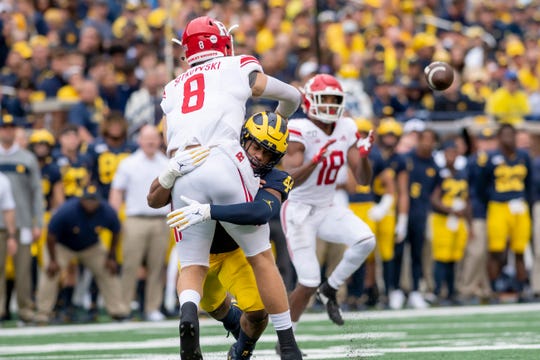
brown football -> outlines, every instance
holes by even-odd
[[[440,61],[436,61],[431,63],[425,67],[424,71],[428,85],[432,89],[437,91],[441,91],[446,89],[450,87],[454,79],[454,71],[452,67],[448,64]]]

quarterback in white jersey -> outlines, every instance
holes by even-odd
[[[182,195],[200,202],[220,205],[235,204],[253,200],[259,188],[259,179],[255,177],[251,163],[240,145],[240,133],[245,120],[245,103],[252,96],[259,96],[279,101],[275,112],[286,118],[296,111],[300,102],[300,93],[293,87],[265,74],[257,59],[252,56],[233,56],[232,37],[222,23],[206,16],[191,20],[183,31],[182,42],[190,68],[168,84],[165,89],[161,106],[166,117],[165,129],[168,154],[173,157],[169,163],[169,168],[158,177],[158,185],[165,189],[172,189],[171,203],[174,210],[187,204],[180,199]],[[261,226],[239,225],[222,222],[223,226],[244,252],[253,269],[262,300],[281,341],[282,359],[296,360],[303,358],[294,338],[285,288],[272,254],[269,239],[269,229],[267,224]],[[214,236],[216,221],[210,220],[176,233],[178,258],[181,265],[178,290],[181,310],[180,329],[180,352],[182,360],[195,360],[202,359],[198,336],[198,323],[197,310],[202,296],[204,279],[208,270],[210,247]]]
[[[292,321],[297,323],[311,297],[316,291],[319,298],[325,305],[330,319],[339,326],[344,324],[336,297],[336,291],[354,271],[358,269],[375,246],[375,238],[369,227],[348,208],[340,206],[333,206],[333,202],[339,170],[346,165],[350,167],[358,183],[362,185],[369,184],[371,179],[371,167],[367,157],[374,139],[371,132],[367,138],[359,139],[356,126],[353,119],[342,117],[344,93],[339,82],[331,75],[321,74],[315,76],[306,83],[304,90],[304,109],[309,119],[290,120],[289,125],[290,138],[288,151],[283,160],[284,169],[293,177],[296,185],[290,193],[289,198],[283,205],[281,211],[282,226],[288,242],[292,261],[298,276],[298,284],[289,297]],[[316,238],[330,242],[346,244],[348,247],[339,263],[328,279],[321,285],[320,268],[316,253]]]

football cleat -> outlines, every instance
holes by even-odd
[[[180,352],[181,360],[203,360],[199,342],[199,327],[197,306],[191,302],[186,302],[181,309],[181,315],[179,328],[180,338]]]
[[[425,309],[429,307],[429,305],[418,291],[414,291],[409,294],[408,301],[408,306],[415,309]]]
[[[275,350],[276,354],[280,356],[280,359],[302,359],[302,358],[307,356],[307,354],[303,352],[299,349],[298,348],[284,351],[283,352],[286,355],[282,356],[282,351],[282,350],[279,342],[277,342],[275,346]]]
[[[329,317],[336,325],[342,326],[344,323],[339,305],[337,302],[336,296],[337,290],[332,288],[328,283],[329,282],[324,282],[317,290],[316,294],[317,298],[321,303],[325,305]]]
[[[244,360],[251,359],[252,353],[252,351],[248,350],[243,350],[239,356],[237,348],[238,343],[234,343],[229,350],[228,354],[227,355],[227,360]]]

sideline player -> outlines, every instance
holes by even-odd
[[[336,296],[337,289],[358,269],[375,246],[375,237],[369,227],[348,208],[332,205],[338,171],[343,166],[349,165],[359,185],[367,185],[371,182],[372,170],[368,158],[374,138],[371,131],[367,138],[358,139],[356,126],[353,120],[342,116],[344,95],[341,85],[332,75],[318,74],[309,80],[304,87],[304,108],[307,118],[290,120],[289,124],[290,140],[288,152],[283,159],[283,168],[291,174],[296,184],[281,210],[282,225],[292,256],[292,261],[298,276],[298,284],[290,295],[291,315],[292,321],[296,323],[305,309],[312,295],[316,293],[321,301],[326,307],[330,319],[339,326],[344,324]],[[316,237],[325,241],[347,244],[348,248],[337,266],[326,281],[321,285],[320,265],[316,253]]]
[[[509,248],[515,255],[516,277],[519,285],[520,299],[525,297],[524,291],[528,280],[528,276],[524,261],[524,252],[530,240],[531,232],[531,219],[529,211],[533,196],[533,189],[531,161],[527,152],[516,148],[516,130],[511,124],[502,124],[498,131],[499,148],[490,153],[485,166],[481,169],[480,173],[477,191],[480,197],[487,205],[488,270],[495,303],[499,300],[498,296],[500,291],[497,285],[497,280],[501,273],[508,241]]]
[[[287,173],[273,168],[285,154],[287,148],[288,134],[286,123],[281,116],[270,112],[263,112],[254,115],[247,120],[242,130],[241,143],[251,163],[255,173],[264,181],[253,202],[230,205],[219,205],[201,204],[192,200],[187,200],[192,204],[171,212],[168,216],[168,225],[181,231],[197,223],[211,219],[225,221],[238,224],[264,224],[271,218],[279,214],[281,203],[287,196],[293,184],[292,178]],[[268,321],[267,314],[261,301],[253,273],[242,251],[218,222],[211,249],[210,266],[204,285],[204,294],[201,304],[202,308],[216,319],[222,322],[227,330],[231,331],[238,341],[231,347],[228,359],[249,359],[258,339],[266,327]],[[233,295],[243,313],[235,306],[231,306],[231,299],[227,292]],[[159,186],[160,192],[168,192]]]
[[[300,102],[300,94],[295,88],[265,74],[257,59],[252,56],[234,56],[232,38],[224,24],[206,16],[189,21],[182,38],[186,59],[191,68],[166,85],[161,105],[166,117],[167,154],[173,156],[175,152],[213,146],[207,159],[197,170],[179,177],[179,169],[174,158],[169,167],[159,178],[159,184],[166,189],[172,188],[172,208],[176,209],[184,205],[179,195],[184,195],[197,201],[219,205],[240,203],[252,200],[259,187],[259,178],[254,176],[253,170],[239,142],[240,134],[245,118],[245,103],[253,95],[280,101],[275,111],[286,119],[296,110]],[[294,337],[285,287],[271,251],[268,225],[259,226],[224,223],[222,225],[241,247],[253,268],[262,300],[276,331],[282,347],[282,359],[302,359]],[[199,329],[197,312],[209,263],[209,254],[215,228],[216,221],[207,221],[184,230],[177,244],[178,257],[182,266],[179,277],[180,327],[181,358],[185,359],[201,359],[198,335]]]

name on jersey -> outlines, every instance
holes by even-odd
[[[175,86],[181,81],[183,81],[187,78],[195,74],[200,72],[207,71],[219,70],[220,68],[221,62],[211,62],[213,63],[203,64],[195,67],[186,71],[176,78],[175,82]]]

